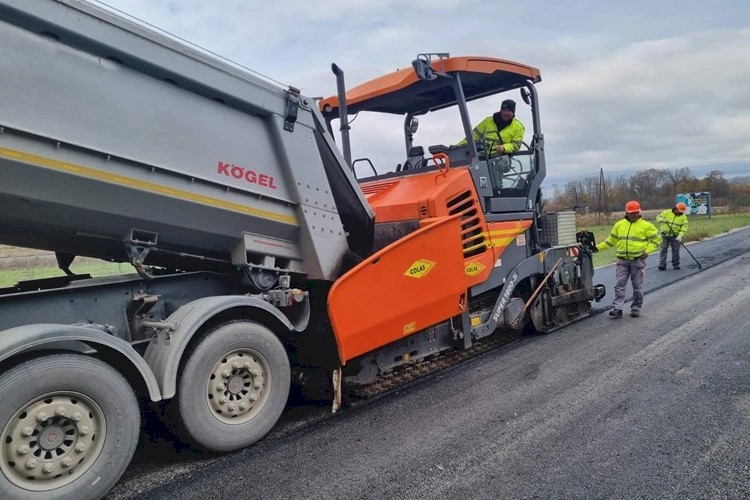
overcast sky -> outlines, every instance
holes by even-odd
[[[345,70],[348,88],[392,70],[408,66],[419,52],[450,52],[451,56],[478,55],[515,60],[541,69],[542,81],[538,86],[549,176],[560,177],[611,172],[645,168],[673,168],[715,164],[750,163],[750,0],[588,0],[507,2],[499,0],[296,0],[105,0],[107,4],[283,83],[299,87],[306,96],[327,96],[335,93],[335,81],[329,67],[333,61]],[[401,120],[373,125],[354,123],[352,133],[353,157],[370,156],[382,173],[404,160]],[[453,115],[442,117],[439,125],[423,123],[416,142],[424,146],[457,142],[461,130]],[[474,124],[498,109],[500,97],[475,103],[470,109]],[[517,95],[519,118],[531,129],[531,122]]]

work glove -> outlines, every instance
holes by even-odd
[[[641,255],[640,257],[641,259],[645,259],[647,258],[649,254],[648,253],[644,251]]]
[[[682,241],[682,237],[680,236],[678,236],[674,239],[678,242],[681,242]]]
[[[598,247],[594,246],[592,252],[594,253],[598,253],[599,251]]]

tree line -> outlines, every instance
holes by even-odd
[[[638,200],[643,209],[658,209],[673,206],[676,194],[711,191],[712,206],[726,206],[739,209],[750,206],[750,177],[740,177],[728,181],[720,170],[713,170],[705,177],[700,179],[693,175],[689,167],[673,169],[651,169],[639,170],[630,176],[606,177],[602,174],[568,181],[563,187],[554,186],[550,197],[546,192],[546,211],[555,211],[586,208],[590,212],[607,214],[620,211],[628,200]]]

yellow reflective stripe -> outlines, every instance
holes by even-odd
[[[510,228],[512,229],[494,230],[487,233],[491,241],[490,247],[506,247],[520,234],[524,232],[527,228]]]
[[[32,154],[0,147],[0,156],[33,164],[60,171],[83,176],[90,178],[127,186],[151,192],[191,201],[201,204],[225,209],[297,226],[298,222],[296,217],[234,203],[219,199],[177,189],[169,188],[165,186],[128,177],[109,173],[95,169]]]
[[[463,252],[466,252],[482,248],[507,247],[515,238],[515,236],[507,238],[493,238],[488,242],[484,242],[464,248]]]
[[[523,232],[526,228],[513,228],[515,229],[495,230],[483,233],[482,234],[492,237],[495,236],[514,236]]]
[[[480,238],[484,238],[490,241],[484,241],[474,245],[469,246],[463,249],[463,252],[471,252],[471,251],[483,248],[506,247],[520,234],[524,232],[527,228],[509,228],[482,232],[482,233],[469,237],[465,238],[465,241],[471,241]]]
[[[515,239],[515,235],[511,237],[503,238],[493,238],[491,244],[492,247],[505,247],[509,245]]]
[[[522,233],[525,229],[520,227],[519,229],[497,230],[487,232],[483,232],[469,239],[474,240],[480,237],[490,239],[486,241],[464,248],[463,251],[468,252],[478,249],[485,248],[506,247],[515,239],[517,235]]]
[[[491,242],[490,244],[483,242],[482,243],[475,245],[470,246],[463,249],[463,252],[469,252],[477,249],[484,248],[490,248],[491,246]]]

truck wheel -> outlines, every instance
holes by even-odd
[[[208,450],[224,452],[243,448],[258,440],[268,433],[278,420],[285,407],[290,387],[290,368],[287,354],[280,340],[267,328],[257,323],[246,321],[237,321],[223,324],[207,334],[193,349],[181,373],[177,397],[179,414],[188,435],[198,445]]]
[[[105,363],[93,358],[76,354],[61,354],[47,356],[22,363],[0,375],[0,472],[0,499],[100,499],[115,484],[127,467],[133,455],[140,434],[140,412],[133,390],[121,374]]]

